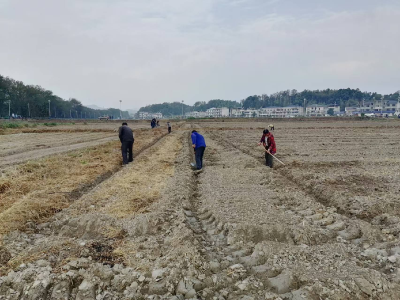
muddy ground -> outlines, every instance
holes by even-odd
[[[274,122],[278,156],[287,165],[270,169],[264,166],[263,151],[257,144],[263,127],[272,122],[188,122],[171,134],[159,137],[155,144],[144,149],[128,167],[122,168],[111,177],[98,183],[63,209],[44,221],[30,222],[20,231],[11,231],[3,235],[0,250],[0,262],[3,266],[0,281],[0,299],[293,299],[399,299],[400,292],[399,157],[399,121],[298,121]],[[189,139],[192,128],[205,135],[207,145],[204,171],[197,175],[189,168],[194,156]]]

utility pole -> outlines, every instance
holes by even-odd
[[[27,105],[28,105],[28,113],[29,119],[31,117],[30,108],[29,102]]]
[[[184,109],[184,100],[180,101],[182,102],[182,120],[184,117],[184,111],[183,113]]]
[[[51,116],[50,103],[52,101],[48,100],[49,106],[49,118],[51,118]]]
[[[304,98],[304,103],[303,108],[304,106],[303,111],[304,109],[303,114],[305,117],[306,113],[306,98]]]
[[[121,111],[122,100],[119,100],[120,104],[120,118],[122,121],[122,109]]]
[[[72,110],[70,108],[70,119],[72,119]]]
[[[56,111],[56,106],[54,106],[55,116],[53,117],[57,118]]]

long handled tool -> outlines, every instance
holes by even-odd
[[[265,151],[268,153],[279,162],[283,165],[285,165],[282,161],[277,158],[277,157],[270,153],[270,151],[266,149]]]

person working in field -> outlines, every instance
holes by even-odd
[[[193,130],[191,135],[192,143],[192,147],[194,148],[195,154],[197,172],[201,172],[203,165],[203,157],[206,146],[204,137],[195,130]]]
[[[265,148],[265,152],[266,166],[273,168],[273,156],[276,152],[276,146],[275,142],[274,137],[271,132],[267,129],[265,129],[258,145],[262,144]]]
[[[274,131],[274,126],[275,125],[271,124],[268,126],[270,128],[268,129]]]
[[[128,163],[133,161],[133,147],[134,139],[132,129],[128,127],[126,122],[125,121],[119,129],[119,138],[121,142],[121,149],[123,160],[123,165],[127,165]],[[128,151],[129,153],[129,160],[128,157]]]
[[[172,130],[170,122],[167,122],[168,132],[169,133],[171,133]]]

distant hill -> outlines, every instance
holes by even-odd
[[[236,101],[215,99],[217,100],[211,100],[208,102],[197,102],[192,106],[179,102],[167,103],[167,102],[160,104],[154,104],[143,107],[139,109],[139,112],[145,112],[156,113],[161,112],[164,116],[181,115],[183,107],[183,113],[194,111],[204,111],[210,108],[215,107],[227,107],[231,108],[235,107],[239,107],[242,105]]]
[[[81,102],[74,98],[66,100],[53,94],[53,92],[36,85],[26,85],[22,82],[0,75],[0,117],[4,118],[8,118],[9,114],[9,106],[10,108],[10,114],[18,115],[23,117],[42,118],[56,118],[97,118],[103,115],[108,115],[118,119],[120,115],[120,110],[116,108],[101,108],[95,105],[88,106],[84,106]],[[128,111],[122,111],[122,118],[130,118]],[[50,115],[49,112],[49,100],[50,102]]]
[[[96,106],[98,105],[87,105],[85,106],[92,109],[101,110],[106,110],[107,108]]]

